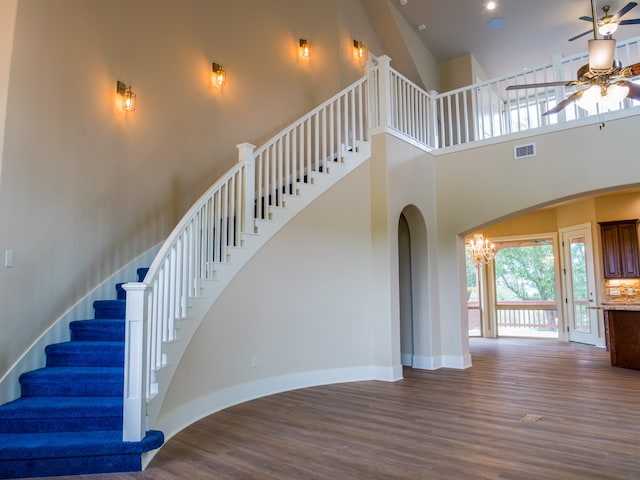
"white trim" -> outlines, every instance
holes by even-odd
[[[427,370],[436,370],[442,368],[442,357],[425,356],[421,356],[413,355],[413,368]]]
[[[411,353],[402,353],[401,356],[401,364],[405,366],[414,366],[415,358]]]
[[[471,356],[470,354],[460,355],[461,356],[451,355],[445,355],[432,357],[422,356],[413,356],[413,368],[427,370],[437,370],[443,368],[465,369],[472,366]]]
[[[466,369],[472,366],[471,355],[469,354],[462,355],[442,355],[442,367],[445,368]]]

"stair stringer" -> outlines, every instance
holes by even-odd
[[[163,356],[166,360],[161,368],[151,372],[151,380],[157,387],[157,393],[147,401],[147,412],[148,424],[147,428],[160,428],[159,423],[162,405],[174,374],[192,338],[206,314],[213,306],[220,295],[239,271],[272,237],[300,212],[352,171],[371,157],[371,141],[357,142],[356,148],[351,151],[343,152],[341,161],[331,162],[329,172],[312,172],[311,182],[296,184],[297,195],[284,195],[284,207],[269,207],[268,220],[255,220],[255,233],[242,233],[241,247],[230,247],[226,262],[216,263],[214,267],[215,275],[214,280],[201,280],[200,293],[197,297],[190,297],[187,305],[188,315],[176,320],[178,339],[163,343]],[[155,452],[150,452],[144,457],[148,463]]]

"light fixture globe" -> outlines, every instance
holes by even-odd
[[[610,36],[617,31],[618,25],[618,23],[614,22],[607,22],[609,23],[604,23],[599,26],[598,31],[601,35],[606,36]]]

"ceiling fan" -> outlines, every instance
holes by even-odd
[[[594,22],[595,15],[592,17],[584,16],[578,18],[580,19],[592,23],[597,26],[599,33],[605,37],[610,36],[616,31],[619,25],[640,24],[640,18],[625,20],[620,20],[620,18],[638,5],[636,2],[629,2],[621,9],[613,15],[609,15],[610,6],[606,5],[602,7],[604,14],[604,16]],[[592,32],[592,28],[569,39],[569,41],[573,41],[586,35]]]
[[[578,71],[576,80],[514,85],[507,86],[506,90],[527,89],[561,86],[579,86],[583,85],[587,87],[573,93],[559,102],[551,109],[544,113],[543,116],[558,113],[576,100],[583,106],[589,103],[593,105],[599,101],[612,106],[617,104],[625,98],[640,100],[640,86],[628,80],[640,75],[640,62],[623,68],[615,56],[616,41],[612,39],[610,34],[603,39],[598,39],[598,28],[595,19],[595,0],[591,0],[592,17],[581,17],[593,21],[593,29],[594,39],[589,40],[589,63],[581,67]],[[635,2],[630,2],[608,21],[614,21],[637,5]],[[639,19],[627,21],[627,22],[640,23]]]

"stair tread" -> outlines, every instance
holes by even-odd
[[[44,349],[56,349],[79,348],[103,348],[120,347],[124,345],[124,341],[104,340],[71,340],[73,341],[62,342],[54,344],[49,345]]]
[[[91,432],[69,432],[0,434],[0,460],[22,460],[44,458],[50,458],[55,456],[64,457],[101,456],[124,454],[138,454],[160,447],[164,440],[163,433],[156,431],[149,431],[144,439],[140,442],[122,442],[122,431],[93,431]]]
[[[101,319],[93,318],[91,319],[87,319],[77,320],[70,322],[70,328],[82,326],[101,325],[108,326],[119,325],[124,323],[124,319],[103,318]]]
[[[123,398],[119,396],[91,397],[62,397],[22,397],[0,406],[0,419],[19,418],[41,418],[45,416],[63,418],[70,416],[80,417],[99,416],[107,413],[112,417],[114,413],[122,415]]]
[[[69,366],[55,366],[53,367],[45,367],[27,372],[23,373],[20,378],[31,376],[66,376],[75,375],[99,377],[105,378],[112,377],[115,375],[123,376],[124,374],[122,367],[99,367],[81,366],[77,367]]]

